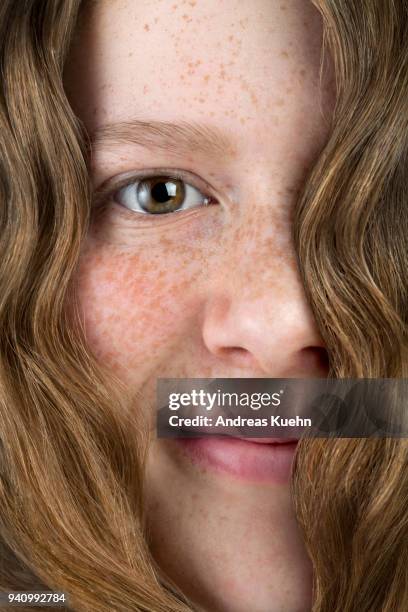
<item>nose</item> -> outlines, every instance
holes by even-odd
[[[281,224],[279,233],[265,226],[265,216],[264,211],[233,234],[222,250],[221,260],[213,277],[205,303],[202,326],[202,338],[207,349],[216,361],[216,369],[223,372],[222,376],[247,377],[275,377],[279,378],[302,377],[326,377],[328,370],[328,359],[324,344],[306,297],[298,268],[290,231],[283,231]]]

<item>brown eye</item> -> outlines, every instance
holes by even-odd
[[[133,182],[118,190],[114,196],[114,200],[127,208],[136,212],[148,214],[160,214],[176,212],[188,208],[209,204],[209,199],[197,189],[191,185],[180,179],[166,176],[155,176]]]
[[[185,196],[184,182],[176,179],[166,179],[166,177],[155,177],[143,181],[138,184],[136,192],[136,196],[141,206],[146,212],[155,213],[173,212],[182,206]]]

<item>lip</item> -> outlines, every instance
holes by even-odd
[[[298,439],[254,438],[246,438],[214,436],[195,438],[178,438],[174,440],[187,458],[194,464],[211,471],[223,473],[243,480],[275,484],[288,484],[290,479],[293,461]]]

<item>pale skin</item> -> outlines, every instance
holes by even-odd
[[[324,345],[309,307],[300,278],[291,234],[293,210],[307,173],[327,140],[334,88],[329,73],[318,90],[322,28],[320,15],[311,3],[301,0],[207,0],[203,1],[151,0],[100,0],[86,8],[67,64],[66,87],[73,109],[91,134],[117,122],[197,122],[219,132],[223,139],[217,148],[203,150],[201,139],[182,147],[171,130],[167,149],[100,138],[93,151],[92,180],[96,189],[109,180],[112,193],[116,192],[123,177],[158,169],[178,170],[195,190],[195,206],[182,211],[148,215],[126,207],[127,201],[109,196],[110,204],[102,214],[94,218],[83,249],[76,281],[88,343],[95,356],[123,382],[131,393],[142,392],[146,405],[154,405],[157,377],[319,377],[327,375]],[[311,568],[296,522],[288,485],[254,483],[194,467],[168,443],[158,439],[152,443],[146,474],[148,511],[152,551],[159,564],[200,610],[211,612],[305,612],[311,609]],[[210,197],[212,205],[202,205],[205,196]]]

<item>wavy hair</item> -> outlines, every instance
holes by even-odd
[[[0,465],[0,591],[46,588],[70,594],[66,609],[96,611],[188,612],[194,608],[161,574],[147,547],[143,506],[143,471],[148,440],[145,424],[129,414],[125,389],[96,360],[87,346],[76,304],[72,281],[89,224],[91,203],[87,140],[67,101],[62,80],[64,63],[80,9],[81,0],[1,0],[0,11]],[[333,59],[338,91],[330,138],[309,176],[297,205],[294,234],[302,280],[330,358],[331,377],[407,377],[408,260],[407,169],[408,139],[408,9],[405,0],[315,0],[324,22],[324,47]],[[314,570],[313,612],[394,612],[408,609],[408,448],[405,440],[390,439],[305,439],[299,443],[292,483],[295,507]]]

